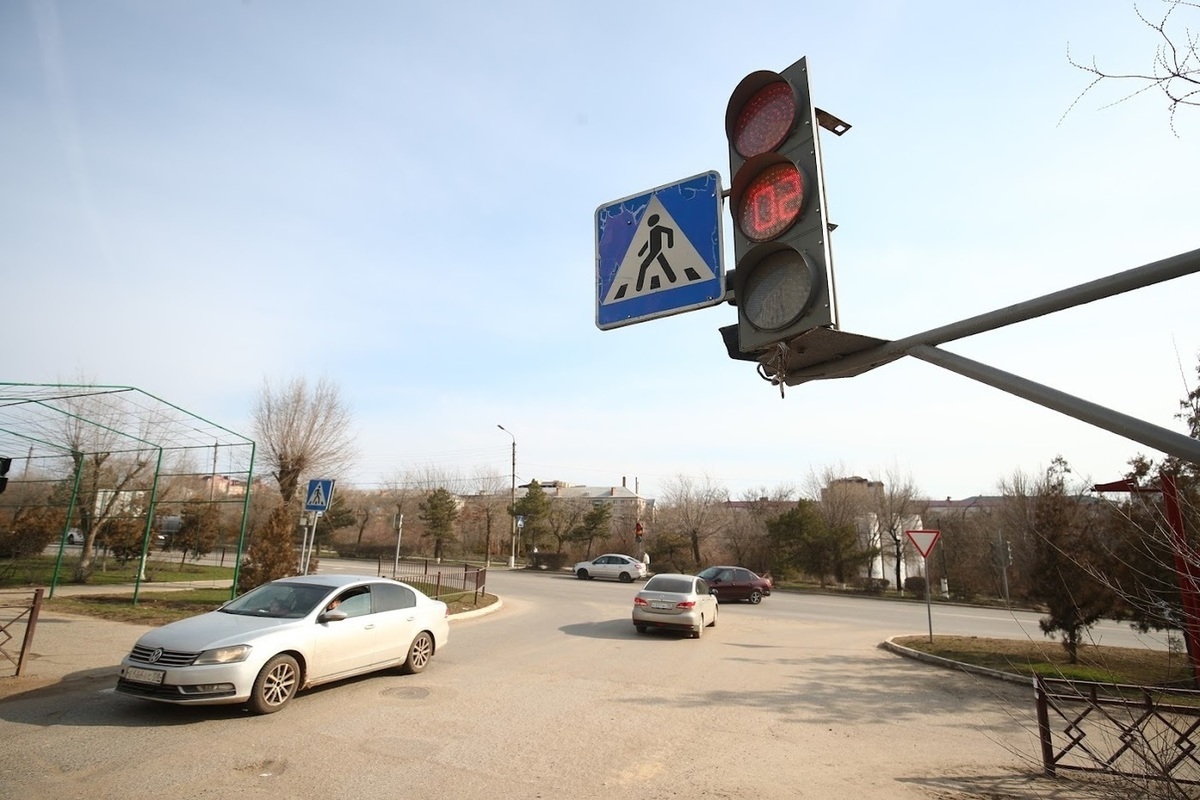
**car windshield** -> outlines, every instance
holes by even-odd
[[[644,591],[653,591],[683,594],[688,594],[692,592],[693,588],[693,583],[692,579],[675,576],[660,576],[653,576],[644,586]]]
[[[329,587],[308,584],[286,583],[269,583],[258,587],[234,599],[219,610],[224,613],[262,617],[293,619],[301,618],[309,614],[331,591]]]

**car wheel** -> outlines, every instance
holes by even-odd
[[[426,667],[434,652],[434,643],[431,636],[426,632],[421,632],[414,640],[409,649],[408,656],[400,671],[405,674],[414,674],[422,672]]]
[[[717,618],[719,614],[718,609],[714,606],[714,614],[712,620],[709,624],[709,627],[715,627],[717,623]]]
[[[630,583],[633,579],[631,574],[627,572],[622,572],[619,576],[620,581],[624,583]]]
[[[299,686],[300,671],[298,663],[291,655],[281,654],[269,660],[259,673],[254,683],[249,701],[249,707],[255,714],[266,714],[273,713],[283,708],[295,694]]]
[[[580,580],[585,580],[589,578],[587,570],[580,568],[576,573],[576,577]]]
[[[748,599],[751,604],[759,604],[761,601],[763,596],[760,590],[755,589],[751,591]]]
[[[703,631],[706,626],[703,616],[702,615],[700,624],[692,630],[691,635],[692,638],[699,639],[702,637]]]
[[[636,625],[635,628],[636,632],[640,634],[645,634],[647,631],[647,627],[643,625]]]

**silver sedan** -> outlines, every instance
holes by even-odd
[[[262,714],[278,711],[301,689],[377,670],[398,667],[405,673],[422,672],[432,656],[448,642],[448,607],[408,585],[391,579],[343,575],[291,577],[263,584],[214,611],[165,625],[142,636],[122,661],[116,691],[160,702],[191,705],[246,703],[252,711]]]
[[[694,638],[700,638],[705,627],[716,626],[718,611],[717,599],[704,579],[693,575],[664,573],[654,575],[635,596],[632,617],[633,623],[638,633],[645,633],[648,628],[663,628],[687,631]]]

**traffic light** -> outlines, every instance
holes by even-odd
[[[818,327],[838,328],[816,111],[811,100],[806,59],[802,59],[781,72],[759,71],[746,76],[732,93],[725,116],[731,169],[730,207],[733,218],[735,265],[730,281],[738,310],[737,347],[742,354],[759,352]]]
[[[7,474],[11,466],[12,461],[12,457],[0,457],[0,494],[6,489],[8,481]]]

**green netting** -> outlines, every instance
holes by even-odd
[[[0,383],[0,457],[11,459],[5,489],[0,495],[0,550],[15,560],[57,545],[57,559],[50,591],[52,597],[69,546],[80,544],[75,578],[84,580],[94,565],[137,560],[134,603],[149,564],[162,552],[174,551],[180,559],[202,556],[216,545],[236,547],[234,586],[245,538],[256,444],[251,439],[136,388],[128,386]]]

